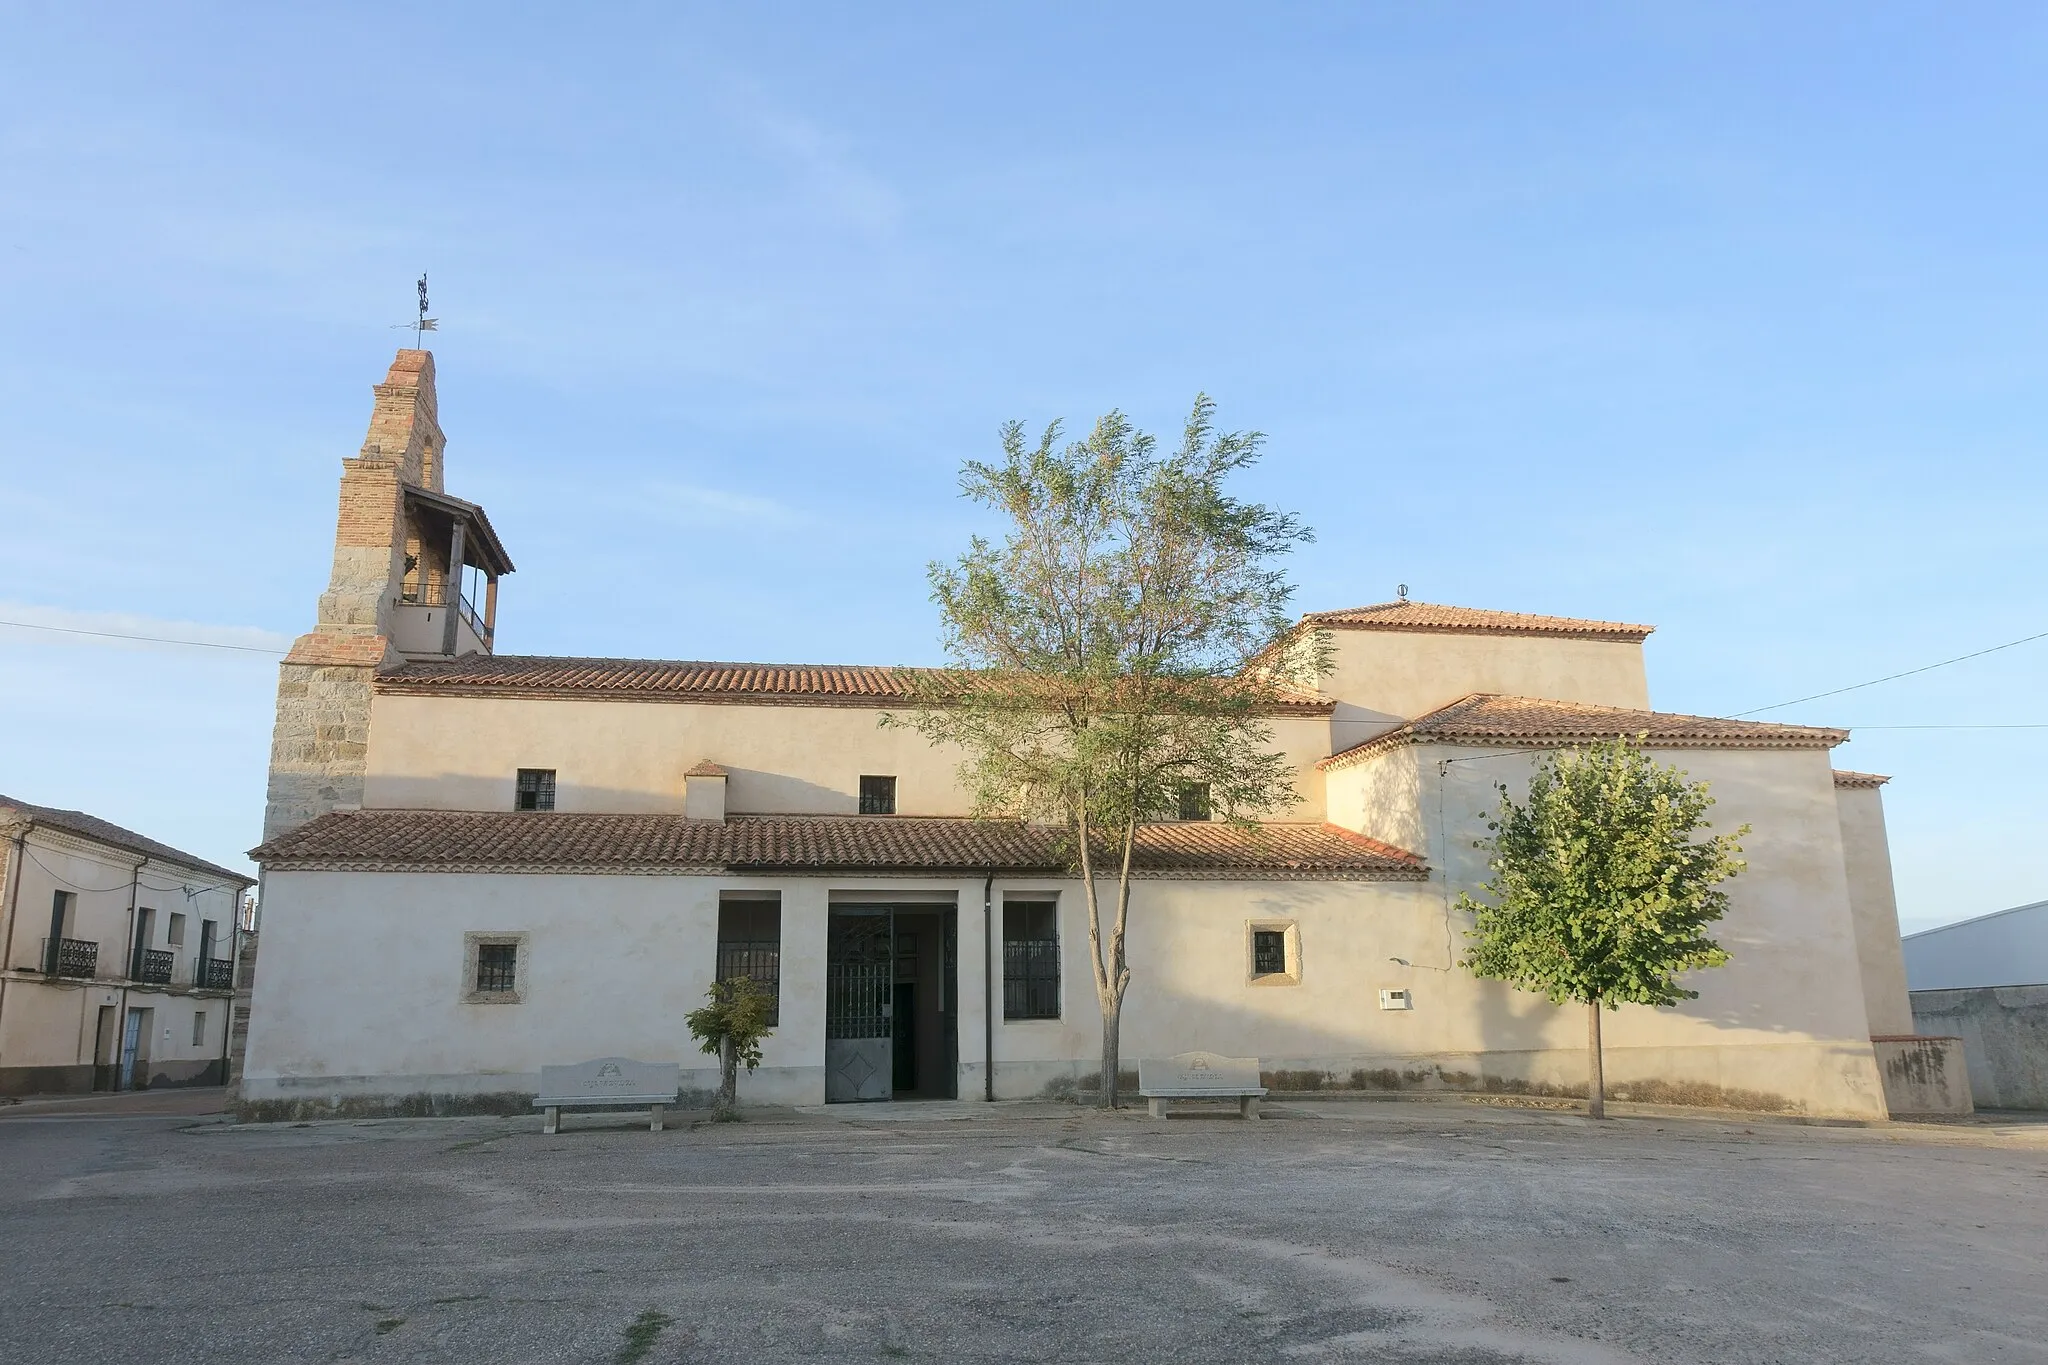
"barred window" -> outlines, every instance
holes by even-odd
[[[722,902],[719,909],[716,974],[718,981],[749,977],[761,986],[771,997],[767,1021],[770,1026],[779,1025],[779,902],[770,900],[734,900]]]
[[[1004,959],[1004,1016],[1005,1020],[1056,1019],[1060,1017],[1060,973],[1056,902],[1007,902],[1004,907],[1003,939]]]
[[[1179,818],[1184,821],[1209,821],[1212,817],[1210,787],[1208,783],[1190,782],[1182,785],[1179,792]]]
[[[513,943],[480,943],[477,948],[476,983],[475,988],[478,993],[510,993],[516,990],[516,973],[517,945]]]
[[[517,789],[515,809],[522,811],[552,811],[555,807],[556,770],[522,769],[517,770]]]
[[[1259,976],[1284,974],[1287,970],[1286,955],[1286,936],[1283,930],[1258,929],[1252,932],[1253,974]]]
[[[896,777],[881,775],[862,775],[859,780],[859,813],[866,815],[892,815],[896,813]]]

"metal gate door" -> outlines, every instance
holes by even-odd
[[[833,906],[829,913],[826,997],[826,1101],[888,1100],[892,1092],[891,998],[894,967],[892,911],[886,906]]]
[[[136,1088],[135,1064],[140,1050],[143,1010],[139,1008],[129,1008],[126,1017],[117,1078],[117,1089],[125,1091]]]

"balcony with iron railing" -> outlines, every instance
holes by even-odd
[[[42,943],[41,968],[46,975],[53,977],[90,979],[96,975],[98,942],[65,938],[46,939]]]
[[[132,979],[140,983],[167,985],[171,984],[175,963],[175,954],[169,951],[143,950],[136,954]]]
[[[400,588],[398,616],[394,626],[395,642],[403,653],[440,653],[444,642],[442,612],[454,611],[459,623],[455,653],[470,652],[465,647],[487,651],[492,647],[494,631],[484,615],[460,588],[447,582],[424,582],[408,579]],[[461,633],[465,628],[472,639],[464,640]]]
[[[209,990],[232,990],[234,986],[234,964],[230,958],[196,958],[193,967],[193,984],[195,988]]]

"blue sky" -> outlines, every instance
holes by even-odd
[[[1224,424],[1267,431],[1271,454],[1245,490],[1304,512],[1320,533],[1296,566],[1305,610],[1384,600],[1404,581],[1418,599],[1649,622],[1652,699],[1662,708],[1728,715],[2048,630],[2042,591],[2048,223],[2048,10],[1989,6],[1171,6],[593,8],[574,18],[532,7],[14,6],[0,61],[0,618],[267,645],[307,629],[329,564],[337,460],[355,451],[422,268],[432,276],[450,491],[484,502],[518,563],[500,605],[503,650],[791,661],[930,662],[939,656],[922,570],[979,525],[953,489],[960,460],[989,453],[1002,420],[1086,422],[1113,405],[1171,433],[1198,389],[1218,397]],[[264,655],[141,646],[0,627],[0,792],[91,811],[226,862],[258,837],[274,669]],[[1836,763],[1896,775],[1886,794],[1908,928],[2048,896],[2048,729],[1863,729]],[[2048,640],[1771,716],[1857,726],[2047,725]]]

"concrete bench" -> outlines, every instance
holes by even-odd
[[[563,1108],[610,1109],[646,1106],[650,1109],[649,1131],[662,1132],[666,1107],[676,1102],[680,1088],[680,1064],[647,1062],[615,1057],[568,1065],[542,1066],[540,1091],[533,1105],[544,1110],[544,1135],[558,1133]]]
[[[1257,1120],[1259,1099],[1267,1093],[1261,1083],[1257,1058],[1231,1058],[1205,1052],[1189,1052],[1161,1061],[1141,1061],[1139,1068],[1139,1093],[1147,1100],[1151,1117],[1166,1118],[1168,1102],[1179,1100],[1236,1100],[1242,1118]]]

